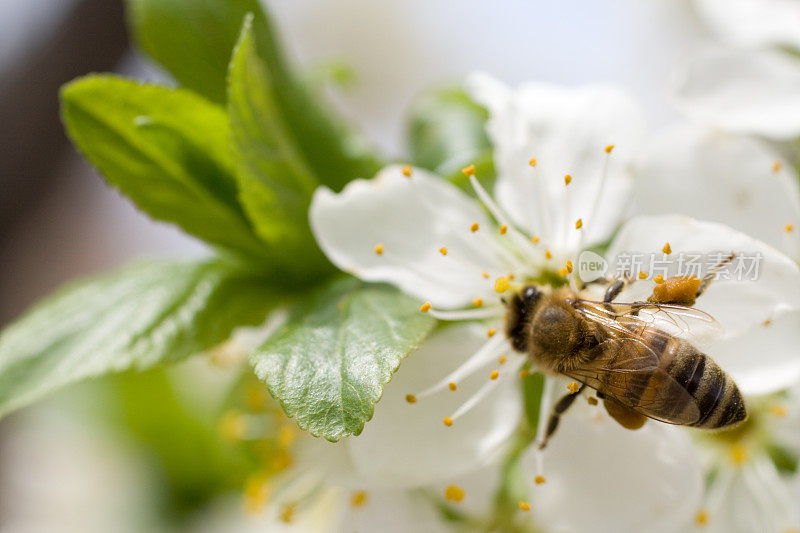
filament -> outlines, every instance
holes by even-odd
[[[450,311],[431,309],[428,312],[430,315],[439,320],[447,321],[478,320],[489,318],[496,318],[503,315],[504,311],[504,306],[489,306],[480,308]]]
[[[537,428],[537,444],[535,453],[536,469],[537,476],[543,476],[544,468],[544,462],[543,460],[544,450],[539,447],[544,443],[545,435],[550,414],[552,401],[552,396],[554,391],[555,379],[544,376],[542,393],[539,410]]]
[[[607,150],[606,149],[600,181],[595,199],[589,216],[587,220],[588,224],[593,224],[597,215],[598,207],[603,197],[607,181],[608,170],[611,151]],[[579,245],[579,251],[583,249],[584,239],[585,234],[582,230]]]

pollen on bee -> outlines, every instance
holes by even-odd
[[[490,374],[490,378],[491,380],[495,380],[499,377],[499,373],[497,370],[493,370]]]
[[[582,228],[583,224],[582,220],[580,217],[575,223],[575,229],[578,230]]]
[[[778,404],[773,404],[769,406],[769,411],[771,415],[781,418],[786,417],[788,413],[786,408],[782,405]]]
[[[665,281],[662,274],[660,274],[653,278],[653,281],[658,284],[662,284]]]
[[[424,313],[426,313],[430,310],[432,306],[430,302],[426,302],[420,307],[420,311]]]
[[[446,417],[442,419],[445,426],[450,427],[453,425],[453,421],[451,417]]]
[[[485,271],[483,273],[482,271],[482,276],[484,279],[488,279],[490,276],[489,272]]]
[[[565,186],[567,186],[571,183],[572,179],[572,177],[570,174],[566,174],[564,177]]]
[[[570,382],[567,386],[567,389],[571,392],[569,393],[575,394],[580,390],[580,386],[577,382],[573,381],[574,382]]]
[[[470,227],[470,231],[473,232],[473,233],[478,231],[479,229],[479,223],[477,222],[473,222]]]
[[[417,402],[417,399],[415,395],[411,394],[407,394],[405,397],[406,402],[410,404],[413,404]]]
[[[384,245],[381,243],[379,243],[375,245],[374,249],[374,253],[379,256],[383,254],[384,250]]]
[[[449,390],[452,391],[456,391],[457,389],[457,384],[454,382],[450,382],[448,385]]]
[[[698,526],[705,526],[709,521],[709,514],[707,510],[701,509],[696,513],[694,518],[695,522]]]
[[[503,364],[507,361],[507,357],[504,355],[503,355],[498,359],[498,363],[501,365]]]
[[[548,248],[548,250],[545,250],[544,254],[547,260],[552,259],[552,257],[553,257],[551,252]]]
[[[462,502],[465,496],[465,491],[460,487],[456,485],[451,485],[446,488],[445,493],[445,498],[450,501],[457,503]]]
[[[353,493],[351,497],[350,503],[353,508],[359,508],[364,506],[367,502],[368,498],[368,494],[364,490],[360,490]]]
[[[505,277],[500,277],[495,280],[494,289],[497,293],[503,293],[510,289],[510,281]]]
[[[531,167],[535,167],[537,164],[537,160],[536,158],[532,158],[529,160],[529,164]]]
[[[572,273],[573,271],[573,266],[572,262],[568,259],[567,261],[566,259],[565,267],[568,273]]]
[[[466,167],[462,169],[462,173],[466,176],[474,176],[476,172],[476,170],[474,164]]]
[[[526,369],[524,369],[520,371],[519,374],[520,379],[526,379],[530,374],[530,370]]]
[[[524,501],[520,501],[519,504],[518,503],[520,509],[524,511],[530,511],[531,508],[530,503]]]
[[[402,170],[403,175],[407,177],[411,177],[412,173],[412,167],[409,165],[407,165],[403,167]]]
[[[638,274],[638,278],[641,280],[643,280],[647,278],[647,273],[643,271],[639,271]]]
[[[748,457],[748,453],[747,449],[744,445],[740,444],[735,444],[731,446],[729,453],[732,463],[738,466],[742,465],[747,461]]]
[[[614,144],[610,144],[605,147],[605,152],[608,154],[610,154],[613,150],[615,146]]]
[[[446,256],[448,252],[448,249],[445,247],[441,247],[438,251],[444,256]]]
[[[587,403],[590,405],[595,406],[599,404],[598,399],[592,396],[588,396],[590,397],[587,397]]]
[[[782,165],[781,161],[775,160],[772,167],[772,171],[776,173],[780,171],[782,167]]]
[[[536,485],[540,485],[546,483],[546,479],[544,476],[538,475],[534,478],[534,481]]]
[[[493,328],[490,328],[487,332],[488,337],[490,338],[494,336],[497,333],[497,329]]]
[[[482,298],[475,298],[472,303],[474,307],[479,308],[477,307],[482,307],[483,303],[483,302]]]
[[[792,232],[794,228],[794,225],[790,223],[785,225],[784,230],[788,233]]]
[[[531,242],[535,244],[536,244],[540,241],[540,237],[537,235],[533,235],[531,238]]]
[[[506,234],[508,229],[508,225],[506,224],[502,224],[499,229],[500,236],[501,235],[505,235]]]
[[[668,255],[672,253],[671,247],[669,243],[670,242],[666,242],[662,249],[662,252]]]

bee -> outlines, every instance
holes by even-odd
[[[619,280],[609,286],[603,301],[582,300],[571,288],[561,288],[548,291],[535,285],[527,285],[507,302],[506,333],[515,350],[527,354],[533,362],[546,371],[571,378],[581,384],[554,405],[540,448],[544,447],[557,428],[560,417],[586,387],[594,389],[610,415],[625,428],[638,429],[649,418],[668,423],[712,430],[731,428],[747,420],[748,414],[742,395],[731,377],[711,358],[679,335],[710,332],[720,329],[718,323],[708,314],[689,306],[709,283],[694,278],[670,278],[667,285],[658,290],[645,302],[613,303],[627,282]]]

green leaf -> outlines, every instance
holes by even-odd
[[[231,52],[238,38],[242,20],[248,12],[260,12],[259,0],[128,0],[128,15],[132,31],[138,44],[145,52],[162,65],[183,85],[218,103],[224,103],[226,99],[226,79]]]
[[[488,113],[483,107],[471,100],[463,90],[458,89],[435,90],[425,94],[416,102],[411,111],[408,128],[410,148],[414,164],[438,173],[443,176],[459,176],[461,168],[472,164],[485,163],[491,164],[491,144],[485,130]],[[482,179],[486,177],[483,173],[488,169],[484,168],[478,173]]]
[[[332,441],[361,432],[365,422],[371,419],[375,403],[380,399],[383,388],[404,357],[419,345],[435,326],[435,320],[419,311],[416,301],[387,286],[364,286],[352,279],[347,279],[322,290],[296,311],[288,323],[256,350],[251,359],[258,377],[265,381],[272,395],[279,400],[286,414],[296,420],[300,427]]]
[[[103,174],[109,182],[131,198],[139,207],[153,217],[177,224],[187,232],[216,245],[257,258],[266,258],[267,249],[254,233],[238,201],[238,193],[230,150],[228,121],[223,109],[185,90],[173,90],[106,75],[90,75],[65,85],[61,93],[63,119],[69,135],[80,150]]]
[[[535,438],[539,420],[541,402],[544,386],[544,375],[538,372],[534,372],[529,374],[522,382],[522,386],[524,406],[527,421],[530,429],[533,433],[532,438]],[[529,365],[526,365],[525,369],[529,369]]]
[[[275,302],[275,295],[261,277],[233,264],[220,261],[193,263],[153,261],[133,265],[93,279],[71,284],[38,304],[0,334],[0,416],[22,407],[59,388],[84,379],[129,369],[145,369],[161,363],[172,363],[204,350],[226,340],[235,326],[259,324]]]

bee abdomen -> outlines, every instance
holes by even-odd
[[[735,425],[747,419],[747,411],[742,395],[731,377],[720,368],[712,358],[700,352],[688,343],[682,341],[675,351],[675,358],[668,372],[693,398],[700,412],[700,418],[689,426],[707,429],[717,429]]]

